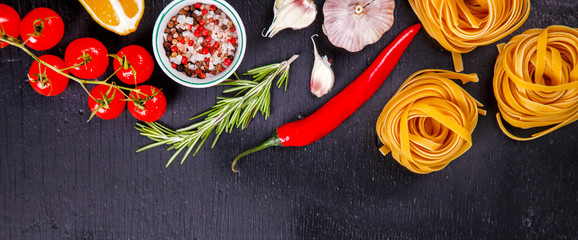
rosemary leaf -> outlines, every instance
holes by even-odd
[[[168,161],[166,167],[170,165],[183,150],[186,150],[181,160],[181,164],[188,158],[190,154],[196,155],[209,136],[214,132],[215,136],[210,148],[215,146],[220,136],[225,132],[229,133],[235,128],[245,129],[259,111],[267,119],[270,114],[270,92],[273,84],[279,88],[284,85],[286,91],[288,80],[290,65],[299,55],[295,55],[286,61],[280,63],[272,64],[252,69],[243,75],[251,76],[253,80],[239,80],[236,74],[237,80],[227,80],[219,85],[232,86],[232,87],[223,91],[224,94],[235,93],[233,97],[217,97],[218,102],[210,109],[190,119],[191,120],[199,119],[204,116],[204,119],[177,130],[170,129],[157,122],[147,123],[137,123],[136,129],[140,131],[140,135],[147,137],[154,142],[136,150],[139,152],[163,145],[168,145],[167,150],[176,150]]]

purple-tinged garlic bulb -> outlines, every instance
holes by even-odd
[[[388,29],[392,26],[394,19],[393,15],[395,4],[393,0],[327,0],[323,7],[324,20],[323,31],[333,45],[339,47],[343,48],[351,52],[358,52],[368,45],[377,42]]]

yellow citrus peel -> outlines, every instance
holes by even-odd
[[[508,35],[517,29],[525,22],[529,15],[530,11],[530,0],[416,0],[409,0],[410,5],[422,23],[424,28],[432,38],[436,39],[444,48],[452,53],[455,71],[459,72],[463,71],[463,66],[460,54],[469,52],[473,50],[478,46],[488,45]]]
[[[120,35],[126,35],[135,31],[136,30],[144,12],[144,0],[79,0],[80,2],[95,21],[105,28]]]
[[[505,45],[499,45],[500,53],[495,64],[494,71],[493,87],[500,113],[497,114],[498,123],[502,131],[509,137],[516,140],[523,141],[536,139],[564,126],[578,120],[578,29],[555,25],[544,29],[530,29],[521,34],[514,37]],[[545,130],[534,134],[530,137],[519,137],[508,132],[502,122],[502,118],[512,126],[519,128],[526,129],[537,127],[550,127]]]
[[[385,155],[391,152],[393,158],[399,163],[414,173],[424,174],[441,170],[453,160],[468,150],[472,145],[471,135],[478,121],[478,114],[485,115],[485,111],[478,108],[483,106],[462,88],[450,79],[460,79],[464,84],[468,82],[478,82],[477,74],[465,74],[442,70],[427,69],[416,72],[407,79],[384,108],[377,121],[376,130],[381,142],[385,145],[379,150]]]

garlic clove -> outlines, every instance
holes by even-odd
[[[395,5],[394,0],[327,0],[323,7],[324,20],[323,31],[333,45],[339,47],[343,48],[351,52],[358,52],[368,45],[377,42],[387,30],[389,30],[394,20],[393,14]]]
[[[316,46],[315,42],[312,38],[318,35],[316,34],[311,37],[313,43],[314,49],[314,64],[313,69],[311,75],[310,87],[313,94],[319,98],[328,93],[332,88],[334,84],[334,74],[331,68],[326,56],[321,57],[318,52]]]
[[[316,18],[317,12],[316,6],[312,0],[276,0],[274,6],[274,17],[273,21],[268,30],[264,36],[271,38],[279,32],[287,28],[291,28],[295,30],[301,29],[306,27],[310,25]]]

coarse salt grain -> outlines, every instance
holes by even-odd
[[[183,24],[181,23],[185,22],[186,16],[184,15],[178,15],[177,20],[178,23]]]
[[[185,23],[193,25],[191,24],[194,24],[194,18],[190,17],[186,17],[185,22]]]

